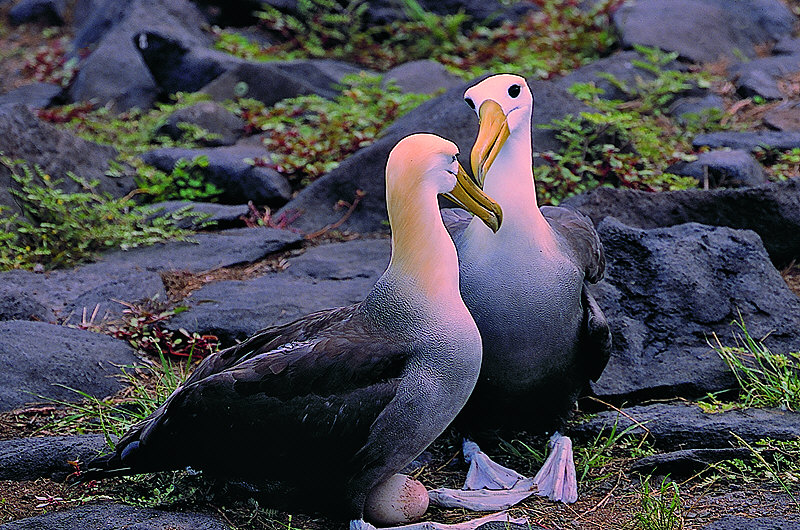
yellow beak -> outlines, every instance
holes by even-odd
[[[471,166],[476,179],[479,185],[483,186],[486,174],[502,148],[510,133],[505,114],[499,104],[491,100],[487,100],[480,106],[479,113],[480,129],[475,143],[471,152]]]
[[[498,203],[483,192],[459,163],[456,177],[457,181],[455,187],[451,192],[442,194],[466,210],[472,213],[483,221],[493,232],[497,232],[502,223],[502,211]]]

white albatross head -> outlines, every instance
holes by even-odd
[[[490,77],[467,90],[464,95],[465,102],[478,114],[480,129],[470,157],[473,173],[478,182],[482,186],[488,171],[508,138],[513,135],[519,135],[518,131],[529,134],[530,130],[531,116],[534,104],[533,96],[524,78],[513,74],[499,74]]]

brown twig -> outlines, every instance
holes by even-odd
[[[342,217],[335,223],[327,225],[321,229],[304,236],[306,240],[311,240],[339,227],[350,217],[366,193],[360,189],[357,189],[355,193],[355,197],[352,203],[348,203],[345,201],[341,200],[337,203],[337,207],[347,206],[349,208]]]

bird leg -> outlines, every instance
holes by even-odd
[[[498,512],[469,521],[461,523],[451,524],[446,524],[434,522],[421,522],[407,525],[382,528],[379,530],[476,530],[481,526],[487,523],[496,521],[513,524],[524,525],[528,522],[526,518],[513,518],[505,512]],[[376,527],[362,519],[350,521],[349,530],[377,530]]]
[[[564,436],[557,432],[550,439],[551,452],[542,467],[533,480],[537,487],[539,496],[547,496],[552,500],[567,503],[574,503],[577,499],[577,484],[576,473],[573,458],[572,443],[569,437]]]
[[[536,488],[533,479],[527,478],[513,470],[500,465],[492,461],[486,454],[481,451],[476,443],[464,439],[463,450],[465,459],[470,465],[465,484],[461,490],[441,488],[429,491],[429,497],[431,504],[448,508],[457,507],[475,511],[489,511],[506,509],[520,502],[535,492]]]

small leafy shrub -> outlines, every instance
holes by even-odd
[[[766,150],[760,149],[755,151],[754,154],[757,159],[766,169],[769,176],[775,180],[785,180],[791,178],[800,177],[800,148],[794,148],[794,149],[782,151],[778,150]]]
[[[197,93],[193,94],[175,93],[171,103],[157,103],[154,108],[147,111],[133,109],[121,114],[116,114],[108,107],[93,108],[87,103],[78,103],[46,109],[39,111],[40,118],[65,126],[83,138],[101,144],[111,145],[119,151],[121,160],[129,162],[137,155],[150,150],[163,147],[181,147],[192,148],[201,146],[199,140],[212,138],[211,134],[197,127],[185,128],[190,133],[177,140],[158,133],[158,129],[165,124],[168,116],[175,111],[208,99],[208,95]]]
[[[137,168],[136,181],[142,193],[148,194],[151,202],[161,202],[170,200],[207,201],[212,201],[224,191],[212,183],[205,180],[202,169],[208,167],[208,157],[199,155],[192,160],[180,159],[176,162],[171,172],[167,173],[147,165],[139,164]]]
[[[266,5],[258,15],[265,30],[282,40],[281,44],[263,47],[241,36],[227,32],[218,32],[217,48],[245,58],[268,60],[319,57],[339,58],[381,71],[412,60],[433,59],[451,67],[454,71],[468,78],[487,72],[514,72],[546,78],[573,68],[610,52],[617,43],[610,28],[610,15],[622,0],[602,0],[588,5],[577,0],[535,0],[541,8],[517,22],[507,22],[495,28],[476,26],[471,29],[467,26],[468,17],[462,13],[441,16],[425,11],[416,0],[404,0],[402,4],[408,20],[381,26],[368,24],[365,18],[367,4],[366,0],[350,0],[344,3],[333,0],[300,0],[296,16],[288,15]]]
[[[213,335],[201,335],[197,333],[190,333],[183,329],[176,331],[164,328],[163,323],[173,316],[187,310],[183,305],[170,309],[131,305],[124,312],[124,316],[119,323],[106,324],[96,327],[91,323],[84,326],[126,341],[134,348],[152,358],[160,359],[164,357],[179,357],[187,359],[200,359],[215,352],[218,348],[218,338]]]
[[[393,84],[381,89],[381,77],[362,74],[344,78],[344,91],[332,101],[315,95],[303,96],[282,101],[270,108],[265,108],[262,103],[251,100],[240,101],[241,114],[250,129],[267,132],[265,144],[273,160],[256,159],[252,163],[272,167],[284,174],[296,185],[304,185],[335,168],[347,156],[372,143],[388,124],[430,97],[426,95],[402,94]]]
[[[740,387],[740,398],[745,407],[772,407],[795,411],[800,410],[800,352],[794,352],[784,355],[772,353],[762,342],[755,339],[749,334],[743,320],[735,322],[741,333],[735,335],[737,346],[723,346],[715,335],[716,345],[711,345],[729,367],[735,376]]]
[[[170,239],[186,239],[192,232],[178,228],[175,223],[183,214],[149,219],[128,197],[118,199],[96,193],[91,189],[96,183],[88,183],[73,175],[68,175],[86,190],[70,194],[57,187],[58,183],[37,167],[33,168],[5,157],[0,157],[0,163],[9,170],[16,188],[11,190],[22,210],[22,216],[0,210],[0,268],[42,268],[46,269],[69,266],[90,259],[94,254],[103,250],[143,246]]]
[[[642,530],[677,530],[683,528],[682,513],[682,505],[678,485],[665,477],[656,491],[650,484],[651,477],[647,477],[641,482],[640,501],[640,510],[634,516],[637,527]]]
[[[538,191],[543,202],[556,204],[563,198],[604,185],[624,187],[649,191],[659,191],[694,188],[698,185],[696,179],[665,173],[664,168],[679,160],[687,158],[691,148],[687,141],[688,134],[663,114],[662,108],[678,95],[694,85],[707,86],[710,81],[704,74],[662,69],[678,56],[674,53],[666,53],[642,47],[637,47],[645,56],[645,61],[637,61],[636,65],[655,74],[655,79],[646,80],[639,78],[632,84],[623,82],[608,74],[603,76],[633,99],[629,101],[605,100],[599,97],[601,91],[593,83],[573,85],[570,90],[578,98],[596,108],[598,112],[583,112],[576,116],[568,116],[543,127],[553,129],[564,147],[557,152],[544,152],[539,155],[545,164],[536,169]]]
[[[64,87],[68,86],[76,74],[79,60],[77,57],[67,58],[67,47],[70,41],[66,36],[50,41],[47,45],[39,47],[36,51],[28,55],[21,71],[22,76],[37,81],[51,83]]]

